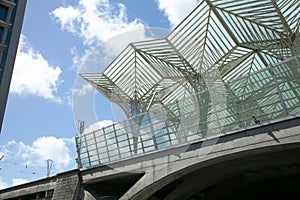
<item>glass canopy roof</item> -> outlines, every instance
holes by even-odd
[[[81,76],[94,86],[94,87],[111,101],[119,105],[130,118],[145,112],[155,104],[166,105],[192,96],[215,86],[217,82],[227,83],[240,77],[263,69],[287,59],[300,54],[300,38],[299,34],[300,20],[300,0],[203,0],[167,37],[160,39],[133,43],[129,44],[117,58],[101,73],[82,73]],[[238,83],[235,92],[244,93],[249,86],[248,79]],[[197,96],[198,107],[209,103],[205,99]],[[267,89],[258,95],[266,95],[271,92]]]

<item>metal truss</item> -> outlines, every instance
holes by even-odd
[[[101,73],[84,73],[80,75],[94,86],[94,87],[111,101],[121,106],[129,118],[145,112],[155,104],[167,105],[183,99],[213,87],[214,82],[218,80],[226,83],[248,74],[264,69],[289,58],[300,54],[300,38],[299,34],[300,20],[300,0],[203,0],[167,37],[162,39],[139,42],[129,44],[117,58]],[[230,89],[231,95],[247,97],[239,94],[249,91],[249,80],[243,79]],[[267,89],[255,95],[266,95],[271,91]],[[197,101],[206,105],[210,103],[198,97]],[[267,81],[265,86],[254,85],[253,87],[263,87],[269,85]],[[250,93],[249,98],[255,98]],[[297,69],[294,73],[300,73]],[[197,106],[202,107],[201,103]]]

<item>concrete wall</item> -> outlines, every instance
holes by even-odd
[[[223,135],[218,138],[211,138],[202,143],[196,144],[196,147],[191,146],[189,151],[180,154],[179,156],[170,154],[159,158],[147,159],[148,154],[143,156],[144,160],[130,164],[126,160],[122,162],[109,164],[114,169],[105,169],[101,170],[101,167],[85,170],[81,172],[84,185],[95,186],[100,183],[106,181],[117,174],[121,174],[125,172],[138,173],[146,173],[119,199],[135,199],[137,200],[150,198],[156,192],[168,184],[195,171],[208,166],[213,166],[223,162],[229,159],[233,159],[238,155],[243,156],[237,159],[247,158],[249,156],[253,156],[255,152],[258,156],[267,153],[276,154],[281,150],[283,151],[289,148],[300,144],[300,122],[298,117],[292,119],[287,119],[281,122],[257,126],[247,130],[242,130],[227,135]],[[243,164],[251,165],[251,163],[243,163]],[[239,168],[233,168],[234,171]]]
[[[54,190],[54,194],[52,199],[59,200],[68,200],[66,199],[75,200],[83,200],[84,198],[84,193],[82,187],[81,188],[80,178],[79,174],[77,170],[73,171],[72,172],[72,173],[69,172],[57,175],[56,186]]]
[[[19,199],[26,198],[30,197],[31,198],[43,195],[49,191],[54,190],[53,194],[46,199],[65,200],[84,200],[84,192],[81,184],[79,172],[78,170],[73,170],[66,172],[62,173],[55,176],[40,180],[17,186],[5,189],[0,191],[0,199],[14,199],[12,198]]]

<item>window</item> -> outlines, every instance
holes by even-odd
[[[0,27],[0,42],[2,42],[2,38],[4,30],[4,28],[2,27]]]
[[[0,6],[0,20],[5,21],[6,21],[8,11],[8,7],[1,5]]]
[[[47,190],[46,193],[46,197],[45,195],[46,199],[48,197],[52,197],[54,192],[54,189],[50,190]]]

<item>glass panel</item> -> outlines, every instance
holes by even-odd
[[[241,60],[227,61],[232,65],[231,74],[234,79],[222,82],[222,87],[207,86],[211,83],[205,83],[201,86],[195,85],[201,91],[197,94],[187,95],[177,85],[170,93],[165,86],[160,89],[170,94],[164,97],[162,106],[156,110],[150,110],[154,113],[143,113],[133,119],[127,120],[104,129],[104,133],[100,130],[94,132],[99,152],[104,153],[110,162],[129,157],[189,142],[221,133],[231,132],[240,128],[248,128],[254,125],[280,118],[286,115],[285,108],[288,114],[300,114],[300,69],[299,64],[296,60],[282,61],[279,65],[274,65],[278,60],[271,56],[265,55],[258,56],[250,54],[247,50],[240,49],[232,52],[233,54],[246,56]],[[91,161],[95,162],[97,152],[93,133],[81,137],[76,142],[80,144],[82,160],[86,161],[87,153],[85,148],[84,137],[87,144]],[[182,53],[194,53],[190,46],[190,41],[181,35],[171,34],[170,38],[179,46],[185,47]],[[188,28],[197,29],[197,19],[206,16],[190,16],[189,22],[181,24],[182,30],[197,36],[197,32]],[[221,51],[228,47],[213,46],[212,42],[220,40],[219,36],[211,36],[210,41],[211,48],[218,49],[213,58],[218,57]],[[144,48],[160,56],[154,44],[150,43],[139,43],[140,48]],[[230,19],[234,24],[230,24],[233,28],[241,26],[254,26],[249,22],[235,21],[235,19]],[[239,32],[245,36],[240,36],[241,40],[247,37],[254,40],[255,36],[248,33],[246,29]],[[149,80],[155,79],[158,75],[151,76],[153,69],[141,74]],[[267,67],[261,63],[260,59],[264,59],[272,64]],[[119,70],[114,68],[109,74],[117,76]],[[145,53],[154,62],[158,64],[163,61],[158,61]],[[145,66],[145,61],[139,56],[141,66]],[[162,41],[161,46],[172,49]],[[243,63],[234,69],[235,62]],[[225,96],[216,96],[219,90]],[[215,27],[214,32],[223,30]],[[191,56],[190,61],[194,62],[195,57]],[[117,66],[122,67],[124,63],[118,63]],[[155,45],[159,45],[159,41],[154,41]],[[122,58],[127,63],[133,62]],[[164,55],[166,60],[172,58]],[[135,58],[131,54],[126,57]],[[229,45],[230,41],[226,41],[225,44]],[[252,63],[250,69],[248,63]],[[144,98],[149,100],[151,96]],[[175,95],[178,100],[174,101]],[[169,65],[164,62],[165,67]],[[228,55],[228,58],[235,55]],[[145,90],[144,85],[141,90]]]
[[[0,20],[4,21],[5,22],[6,22],[8,10],[8,8],[2,5],[0,5]]]

